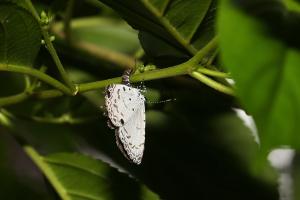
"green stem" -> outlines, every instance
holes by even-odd
[[[52,57],[54,62],[55,63],[60,74],[62,78],[69,88],[71,89],[72,93],[76,93],[76,89],[74,85],[70,79],[69,78],[62,64],[54,47],[50,39],[50,37],[48,31],[45,27],[45,25],[41,23],[41,20],[39,15],[32,3],[31,0],[26,0],[25,2],[27,5],[29,10],[32,14],[38,21],[40,25],[41,32],[43,36],[48,51]]]
[[[234,95],[234,91],[230,88],[222,84],[217,82],[212,79],[211,79],[208,77],[198,72],[192,72],[190,75],[194,78],[198,80],[216,90],[229,95]]]
[[[52,98],[59,97],[64,95],[64,93],[59,90],[55,89],[51,89],[49,90],[37,91],[32,93],[32,96],[39,99],[47,99]]]
[[[179,65],[162,69],[150,71],[145,72],[145,73],[136,74],[131,76],[130,79],[131,82],[136,82],[166,78],[171,77],[188,74],[190,65],[188,63],[184,63]],[[121,77],[117,77],[117,78],[108,79],[106,80],[80,84],[78,86],[78,92],[86,92],[88,91],[102,88],[110,84],[117,83],[121,83],[122,78]]]
[[[61,62],[53,45],[50,39],[50,37],[48,31],[42,29],[42,34],[44,38],[46,46],[47,46],[48,51],[52,57],[56,65],[61,76],[64,81],[72,91],[74,93],[76,92],[74,84],[72,83],[68,77],[68,76]]]
[[[189,74],[199,80],[215,89],[224,93],[232,95],[233,91],[229,88],[197,72],[193,71],[194,70],[200,69],[200,71],[205,68],[197,64],[203,59],[202,58],[208,54],[212,49],[216,48],[217,42],[216,38],[215,38],[210,42],[202,49],[192,58],[188,61],[184,63],[174,66],[162,69],[155,70],[133,75],[129,78],[131,82],[137,82],[172,77],[182,75]],[[57,97],[61,96],[65,94],[70,94],[75,95],[64,85],[58,81],[40,71],[30,68],[20,66],[10,65],[0,65],[0,70],[10,71],[15,72],[26,74],[33,76],[51,85],[57,89],[34,92],[31,95],[34,97],[44,99]],[[77,89],[78,93],[81,93],[102,88],[110,84],[121,83],[121,77],[117,77],[115,78],[94,82],[79,84],[77,85]],[[210,75],[221,76],[220,72],[214,72],[208,69],[203,71],[206,73],[210,73]],[[18,98],[10,100],[14,103],[20,102],[23,98]],[[6,99],[4,102],[10,104]],[[15,95],[17,97],[19,96]]]
[[[188,61],[191,65],[196,66],[208,53],[217,48],[218,44],[218,38],[216,35],[208,44],[195,54],[195,56],[193,57]]]
[[[71,200],[71,199],[67,192],[64,188],[61,183],[57,178],[57,177],[49,165],[45,162],[43,157],[39,155],[37,151],[33,148],[30,146],[29,146],[22,147],[26,153],[47,178],[53,187],[54,187],[61,199],[67,200]]]
[[[23,66],[14,65],[10,64],[0,64],[0,71],[5,71],[14,72],[18,73],[25,74],[35,77],[56,88],[69,95],[73,95],[73,94],[70,90],[70,89],[60,82],[48,75],[38,70],[31,68]]]
[[[219,50],[220,49],[216,48],[210,57],[207,63],[205,64],[208,66],[212,65],[213,62],[217,56],[219,52]]]
[[[230,75],[227,73],[222,72],[209,69],[202,67],[200,67],[195,70],[203,74],[216,77],[221,78],[230,78]]]
[[[68,88],[61,83],[57,81],[51,77],[37,70],[19,66],[13,66],[9,65],[9,67],[3,68],[0,64],[0,70],[16,72],[30,75],[42,80],[58,89],[56,89],[34,92],[33,91],[32,96],[36,98],[45,99],[63,96],[65,92],[67,94],[71,94]],[[130,78],[131,82],[138,82],[142,81],[158,79],[187,74],[189,65],[187,63],[183,63],[183,64],[176,66],[162,69],[158,70],[150,71],[144,73],[133,75]],[[78,93],[83,93],[85,92],[102,88],[110,84],[121,83],[122,78],[120,77],[99,81],[87,83],[79,84],[77,85],[78,89]],[[29,96],[22,93],[21,94],[8,97],[0,98],[0,105],[5,105],[12,104],[20,102]]]
[[[71,37],[71,22],[73,11],[75,1],[73,0],[68,0],[67,8],[66,8],[64,20],[64,31],[66,39],[67,42],[70,43],[72,38]]]
[[[29,97],[29,94],[25,92],[22,92],[22,93],[6,97],[1,97],[0,100],[0,107],[14,104],[21,102],[25,100]]]
[[[26,6],[27,4],[28,9],[36,19],[38,21],[40,21],[40,18],[38,13],[34,7],[31,1],[32,0],[25,0]]]

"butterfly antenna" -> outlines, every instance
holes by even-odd
[[[176,98],[172,98],[174,99],[169,99],[158,101],[146,101],[147,103],[152,104],[156,104],[165,103],[173,101],[176,101]]]
[[[126,85],[127,86],[131,86],[130,81],[130,76],[133,70],[133,69],[130,68],[130,69],[125,70],[122,76],[122,84]]]

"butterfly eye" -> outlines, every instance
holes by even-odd
[[[122,118],[120,121],[123,126],[124,124],[124,120]]]

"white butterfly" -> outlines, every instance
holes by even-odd
[[[115,84],[109,85],[106,89],[105,101],[105,105],[107,113],[109,119],[108,124],[110,128],[115,129],[116,141],[118,146],[126,158],[130,160],[136,164],[140,164],[143,156],[145,139],[145,97],[141,93],[139,89],[131,87],[129,83],[129,73],[127,76],[125,71],[125,75],[123,77],[123,84]]]

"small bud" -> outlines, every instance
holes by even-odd
[[[51,42],[55,40],[55,36],[50,36],[50,40]]]
[[[42,11],[41,14],[41,19],[43,19],[47,18],[47,15],[45,11]]]
[[[156,69],[156,66],[151,64],[150,65],[146,65],[144,68],[144,71],[151,71]]]
[[[40,15],[40,21],[42,25],[48,25],[49,23],[49,18],[46,13],[45,11],[42,11]]]

